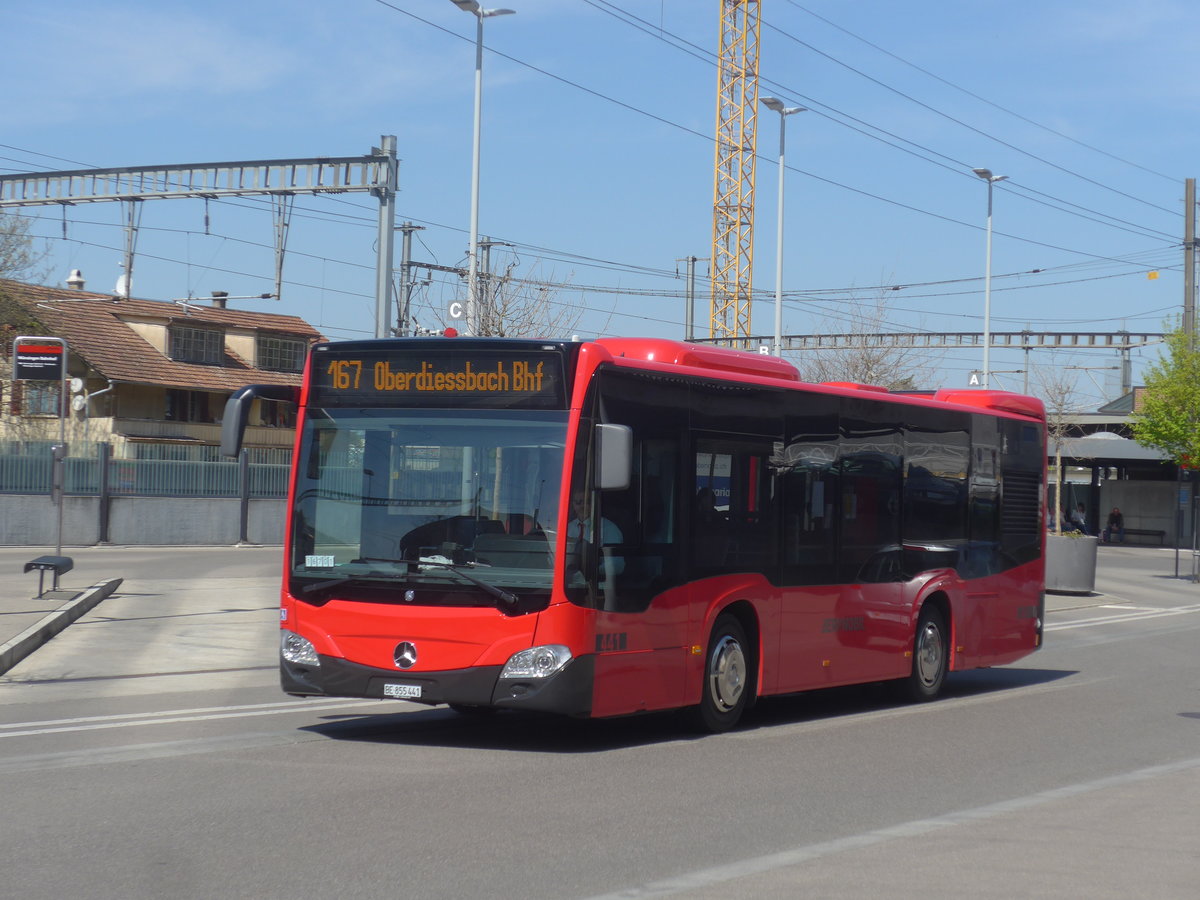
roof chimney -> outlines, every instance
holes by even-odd
[[[67,286],[73,289],[82,291],[86,285],[80,269],[72,269],[66,282]]]
[[[211,295],[212,297],[212,306],[221,309],[225,309],[228,296],[228,292],[224,291],[213,291]]]

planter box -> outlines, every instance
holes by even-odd
[[[1094,591],[1095,583],[1098,537],[1090,536],[1071,537],[1056,535],[1047,535],[1045,569],[1046,588],[1048,592],[1075,594],[1088,594]]]

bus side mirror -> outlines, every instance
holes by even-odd
[[[298,405],[300,397],[300,387],[291,385],[249,385],[238,390],[227,400],[222,422],[220,453],[228,457],[237,457],[240,452],[249,414],[254,400],[258,398],[280,402],[288,402]]]
[[[610,424],[598,424],[596,428],[596,489],[601,490],[619,490],[628,488],[631,482],[632,462],[632,430],[629,426]]]

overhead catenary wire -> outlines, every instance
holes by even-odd
[[[1171,210],[1117,190],[1036,155],[966,123],[887,84],[848,65],[778,27],[764,21],[767,27],[813,52],[906,99],[969,130],[1065,173],[1079,178],[1089,183],[1175,216],[1182,215],[1178,210]],[[827,105],[816,98],[793,90],[780,82],[761,76],[759,80],[779,89],[780,93],[797,98],[810,106],[810,110],[847,127],[852,127],[831,115],[824,115],[820,110],[827,110],[889,137],[901,141],[946,161],[926,160],[944,168],[960,167],[956,171],[972,168],[965,161],[957,160],[863,121]],[[709,51],[668,32],[606,0],[583,0],[587,4],[612,15],[619,20],[696,58],[715,64],[716,56]],[[1152,230],[1123,220],[1116,220],[1129,227]],[[1092,214],[1113,218],[1093,210],[1087,210]],[[1065,204],[1069,201],[1042,195]],[[858,128],[853,128],[860,133],[875,136]],[[914,152],[898,146],[904,152]]]
[[[1177,178],[1124,158],[1046,125],[995,102],[934,73],[849,30],[827,18],[816,13],[794,0],[784,0],[789,4],[818,20],[883,54],[955,90],[1050,134],[1110,159],[1174,183],[1178,182]]]
[[[995,273],[992,281],[1002,283],[997,292],[1068,286],[1116,277],[1127,277],[1144,274],[1147,263],[1135,259],[1103,258],[1099,261],[1072,264],[1029,272]],[[974,290],[913,293],[914,289],[973,284],[983,281],[981,275],[923,283],[885,284],[822,289],[808,288],[784,291],[784,300],[790,301],[822,294],[846,294],[855,296],[882,291],[904,291],[906,299],[931,299],[969,296],[979,292]],[[583,292],[671,299],[682,299],[687,293],[681,288],[668,289],[585,284],[529,278],[521,280],[528,285],[556,289],[569,289]],[[1034,284],[1004,285],[1004,281],[1017,279],[1036,274],[1043,275],[1085,265],[1126,265],[1129,270],[1105,275],[1091,275]],[[141,230],[199,237],[203,236],[267,250],[273,249],[270,244],[221,234],[206,235],[195,230],[141,225]],[[299,250],[288,250],[291,255],[340,265],[364,271],[374,271],[372,266]],[[679,276],[672,270],[655,270],[643,267],[622,270],[654,275],[677,282]],[[573,259],[584,265],[594,265],[604,268],[620,264],[574,254],[565,254],[565,258]],[[515,247],[537,252],[556,252],[543,247],[512,242]],[[124,227],[118,222],[80,222],[75,223],[114,228]],[[761,289],[753,293],[760,299],[768,299],[771,294]],[[109,246],[85,241],[76,241],[81,244],[103,248]],[[1157,269],[1178,267],[1163,260]],[[171,257],[153,256],[162,261],[180,261]],[[29,218],[49,220],[50,217],[34,215]],[[232,273],[252,277],[247,273]]]
[[[628,271],[635,272],[645,275],[651,275],[665,277],[676,277],[674,273],[667,270],[657,271],[651,268],[645,267],[630,267],[626,268],[625,264],[617,263],[613,262],[614,268],[618,268],[621,272]],[[551,251],[547,248],[538,248],[536,252],[544,252],[548,253],[552,252],[561,253],[566,257],[566,260],[574,261],[574,264],[581,265],[586,265],[591,264],[583,260],[595,260],[595,257],[587,257],[582,254],[571,254],[567,251]],[[571,285],[571,289],[589,289],[595,291],[611,291],[615,292],[619,291],[624,294],[628,294],[631,289],[626,289],[610,288],[595,286],[587,286]],[[1101,263],[1106,262],[1111,262],[1114,264],[1126,264],[1126,259],[1122,257],[1098,256],[1094,256],[1087,262],[1096,261]],[[848,293],[862,290],[862,289],[850,287],[830,290],[840,290]],[[646,290],[644,295],[657,294],[668,294],[664,291],[658,291]],[[958,222],[961,225],[966,225],[971,228],[977,228],[980,226],[969,223]],[[316,257],[314,258],[326,259],[331,262],[337,262],[341,263],[341,261],[324,257]],[[331,216],[339,217],[343,214],[332,212],[327,213]],[[1062,250],[1066,248],[1053,247],[1053,245],[1043,245],[1056,250]],[[58,157],[52,157],[47,154],[42,154],[47,158],[62,159]],[[321,213],[319,214],[312,214],[314,218],[327,214]],[[1055,282],[1052,284],[1071,283],[1078,283],[1076,282]],[[455,33],[442,28],[447,34],[453,34]],[[521,246],[528,249],[532,246],[523,244]],[[1035,287],[1039,285],[1028,285],[1029,288]],[[1020,273],[1014,273],[1014,277],[1019,276]],[[356,266],[360,268],[369,268],[365,266]],[[964,291],[963,295],[970,292]],[[26,152],[23,149],[18,152]],[[1075,252],[1068,249],[1067,252]],[[352,217],[345,217],[348,220]],[[384,5],[391,6],[391,4],[385,4]],[[703,138],[708,136],[701,135]],[[611,100],[615,98],[606,98]],[[953,221],[951,218],[947,221]],[[659,121],[667,121],[661,119]],[[696,131],[692,133],[698,134]],[[907,295],[912,297],[912,294]],[[965,175],[963,177],[970,177]],[[993,276],[998,278],[1000,276]],[[350,265],[350,263],[344,263]],[[1047,269],[1045,271],[1051,271]],[[1081,281],[1086,279],[1080,279]]]
[[[714,137],[631,104],[493,48],[486,48],[489,52],[512,63],[635,113],[713,143]],[[845,184],[790,165],[786,169],[819,182],[903,209],[973,230],[982,230],[982,226],[957,219]],[[1021,236],[994,231],[995,235],[1069,253],[1096,258],[1105,258],[1101,255],[1078,249],[1060,247]],[[380,5],[462,40],[467,39],[386,0],[374,0]],[[801,94],[790,94],[819,105],[819,101]],[[595,0],[584,0],[590,5],[602,8]],[[689,42],[676,38],[681,43],[694,48]],[[652,35],[658,30],[653,26],[648,26]],[[670,46],[678,48],[678,44],[667,42]],[[963,177],[970,177],[968,172],[963,172]],[[606,6],[613,5],[600,0]],[[633,19],[638,17],[625,13]],[[964,169],[970,168],[963,163]]]
[[[858,190],[844,185],[840,185],[836,182],[831,181],[827,179],[822,179],[812,174],[798,169],[794,169],[800,174],[806,175],[809,177],[817,178],[831,184],[861,193],[873,198],[898,205],[904,208],[909,209],[938,217],[956,224],[975,229],[981,227],[976,224],[959,221],[924,210],[921,210],[915,207],[910,206],[906,204],[900,204],[895,201],[891,201],[873,194],[869,192],[859,191]],[[1110,257],[1105,257],[1095,254],[1089,254],[1084,251],[1080,251],[1068,248],[1059,247],[1055,245],[1038,242],[1032,242],[1048,248],[1070,253],[1078,253],[1100,259],[1108,258]],[[383,5],[410,16],[435,27],[449,34],[455,34],[447,29],[442,29],[438,26],[434,25],[421,18],[410,13],[382,0],[376,0]],[[1001,232],[997,232],[997,235],[1006,236],[1015,240],[1030,240],[1017,235],[1005,235]],[[592,92],[613,102],[621,102],[597,92]],[[552,75],[544,70],[531,66],[535,70],[547,75],[551,75],[551,77],[557,77]],[[633,110],[646,114],[645,111],[639,110],[626,104],[621,104]],[[571,255],[572,258],[581,259],[585,259],[587,258],[580,255]],[[507,57],[513,61],[523,65],[528,65],[511,57]],[[51,157],[47,154],[40,154],[48,158],[63,159],[60,157]],[[617,266],[623,270],[627,270],[627,267],[618,263]],[[576,87],[582,87],[571,82],[567,82]],[[546,248],[536,248],[542,251],[546,251]],[[661,121],[666,122],[667,120],[656,117]],[[706,135],[698,135],[708,139]],[[691,132],[695,134],[700,134],[696,132]],[[21,150],[21,152],[26,152],[28,151]],[[78,161],[71,160],[71,162],[76,162]],[[671,125],[676,123],[667,123]],[[613,4],[605,4],[610,6]],[[789,170],[793,167],[789,166]],[[689,128],[684,130],[690,130]],[[592,5],[597,5],[593,3]],[[710,58],[711,54],[709,54]]]

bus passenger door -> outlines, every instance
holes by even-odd
[[[692,632],[699,647],[707,643],[712,610],[734,603],[748,603],[753,607],[760,636],[762,691],[775,693],[779,675],[778,645],[779,617],[779,591],[777,583],[778,510],[777,486],[770,460],[778,441],[764,436],[698,434],[691,457],[689,477],[689,575],[695,599],[692,615]]]
[[[783,692],[809,689],[826,684],[830,673],[823,664],[827,656],[825,623],[834,617],[840,594],[836,564],[836,471],[832,466],[832,451],[827,459],[812,447],[802,448],[792,445],[790,459],[785,456],[780,462],[779,484],[782,498],[781,551],[780,555],[781,603],[779,639],[779,690]]]
[[[905,670],[905,651],[910,641],[910,610],[906,601],[903,553],[901,543],[902,445],[900,424],[886,406],[873,400],[846,400],[841,411],[838,463],[840,509],[839,520],[839,580],[843,586],[833,617],[823,624],[823,636],[832,640],[835,650],[833,679],[838,683],[899,677]]]
[[[679,497],[682,436],[686,419],[680,387],[634,372],[604,370],[597,379],[604,422],[630,426],[633,432],[632,476],[627,489],[594,491],[598,534],[608,533],[597,560],[594,595],[596,673],[592,715],[600,716],[676,707],[684,703],[690,596],[682,574]],[[571,492],[585,488],[588,464],[576,453]]]

